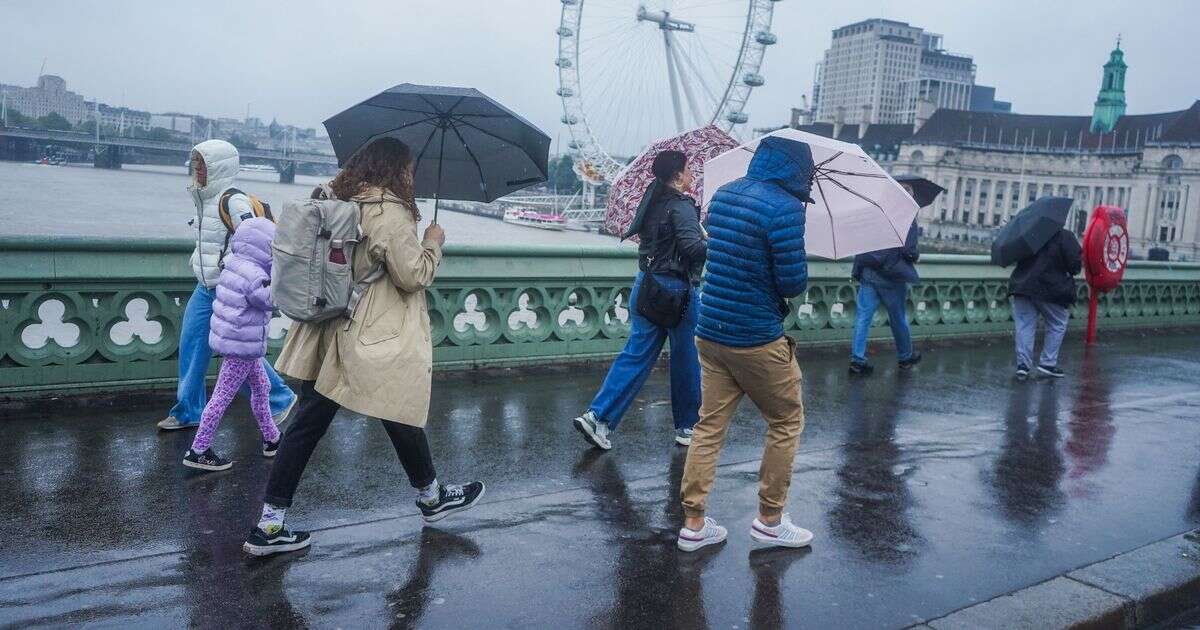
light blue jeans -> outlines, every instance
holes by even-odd
[[[612,364],[603,384],[589,408],[600,421],[607,423],[610,429],[615,429],[640,391],[659,356],[666,339],[670,339],[669,365],[672,413],[676,429],[691,429],[698,421],[701,396],[700,386],[701,382],[698,354],[695,342],[699,297],[696,289],[683,281],[669,276],[655,275],[656,279],[668,290],[691,291],[688,306],[681,321],[673,328],[668,329],[657,326],[635,312],[643,274],[639,272],[630,295],[629,314],[631,321],[631,334],[622,352]]]
[[[177,402],[169,413],[183,424],[198,424],[207,402],[206,377],[213,354],[208,342],[215,291],[198,284],[186,306],[181,326],[179,349],[179,378],[177,392]],[[296,396],[272,367],[267,359],[263,358],[270,387],[270,408],[273,415],[285,410]],[[249,387],[244,383],[238,392],[245,396],[249,396]]]
[[[1034,299],[1015,294],[1012,299],[1013,316],[1015,327],[1015,346],[1018,364],[1030,368],[1034,368],[1033,360],[1034,348],[1039,316],[1045,321],[1045,333],[1042,351],[1038,364],[1050,367],[1056,367],[1058,363],[1058,355],[1069,324],[1069,309],[1061,305]]]
[[[861,282],[857,296],[856,318],[852,346],[852,361],[866,363],[867,338],[874,313],[882,303],[887,311],[889,323],[895,342],[898,361],[904,361],[912,357],[913,352],[910,329],[905,308],[907,289],[907,283],[880,285]]]

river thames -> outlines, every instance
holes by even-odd
[[[0,162],[0,235],[51,235],[122,236],[146,239],[191,237],[195,232],[187,223],[196,213],[186,190],[189,181],[186,167],[127,165],[119,170],[96,169],[89,165],[52,166],[15,162]],[[556,232],[507,224],[495,219],[448,211],[443,208],[439,217],[449,243],[495,245],[506,244],[631,246],[609,236],[579,231]],[[263,199],[278,211],[286,200],[306,197],[323,178],[298,175],[295,184],[281,184],[274,173],[241,172],[237,187]],[[421,201],[422,229],[433,216],[432,201]]]

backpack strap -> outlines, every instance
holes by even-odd
[[[376,261],[363,279],[353,284],[347,306],[348,315],[345,330],[349,329],[355,318],[358,305],[365,294],[370,285],[382,277],[386,270],[384,261]],[[359,224],[358,229],[359,239],[355,245],[356,248],[365,245],[367,238],[363,233],[361,225],[362,203],[357,204],[359,212]],[[322,184],[321,188],[329,199],[334,199],[332,191],[327,184]]]

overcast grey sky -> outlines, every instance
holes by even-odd
[[[466,0],[216,1],[130,0],[95,2],[60,0],[0,0],[4,36],[0,38],[0,82],[31,85],[44,59],[46,72],[65,76],[69,89],[106,102],[159,112],[170,110],[241,118],[244,114],[313,126],[335,112],[397,82],[434,83],[476,87],[528,117],[555,138],[562,129],[556,87],[556,29],[561,8],[558,0]],[[822,0],[783,0],[777,3],[773,29],[780,41],[768,50],[764,70],[767,84],[752,95],[749,110],[752,127],[786,122],[789,109],[811,90],[813,66],[829,44],[832,28],[872,16],[901,20],[943,34],[946,49],[975,57],[979,83],[997,86],[998,98],[1014,102],[1015,111],[1028,113],[1090,114],[1104,64],[1119,32],[1130,68],[1126,85],[1130,114],[1183,109],[1200,96],[1200,42],[1196,30],[1200,1],[1194,0]],[[639,2],[629,0],[631,15]]]

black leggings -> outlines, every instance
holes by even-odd
[[[268,481],[264,501],[278,507],[290,507],[297,487],[313,450],[324,435],[340,406],[316,391],[312,381],[302,381],[299,399],[292,419],[282,438]],[[434,481],[436,476],[426,435],[423,429],[386,420],[381,420],[412,486],[416,488],[426,487]]]

